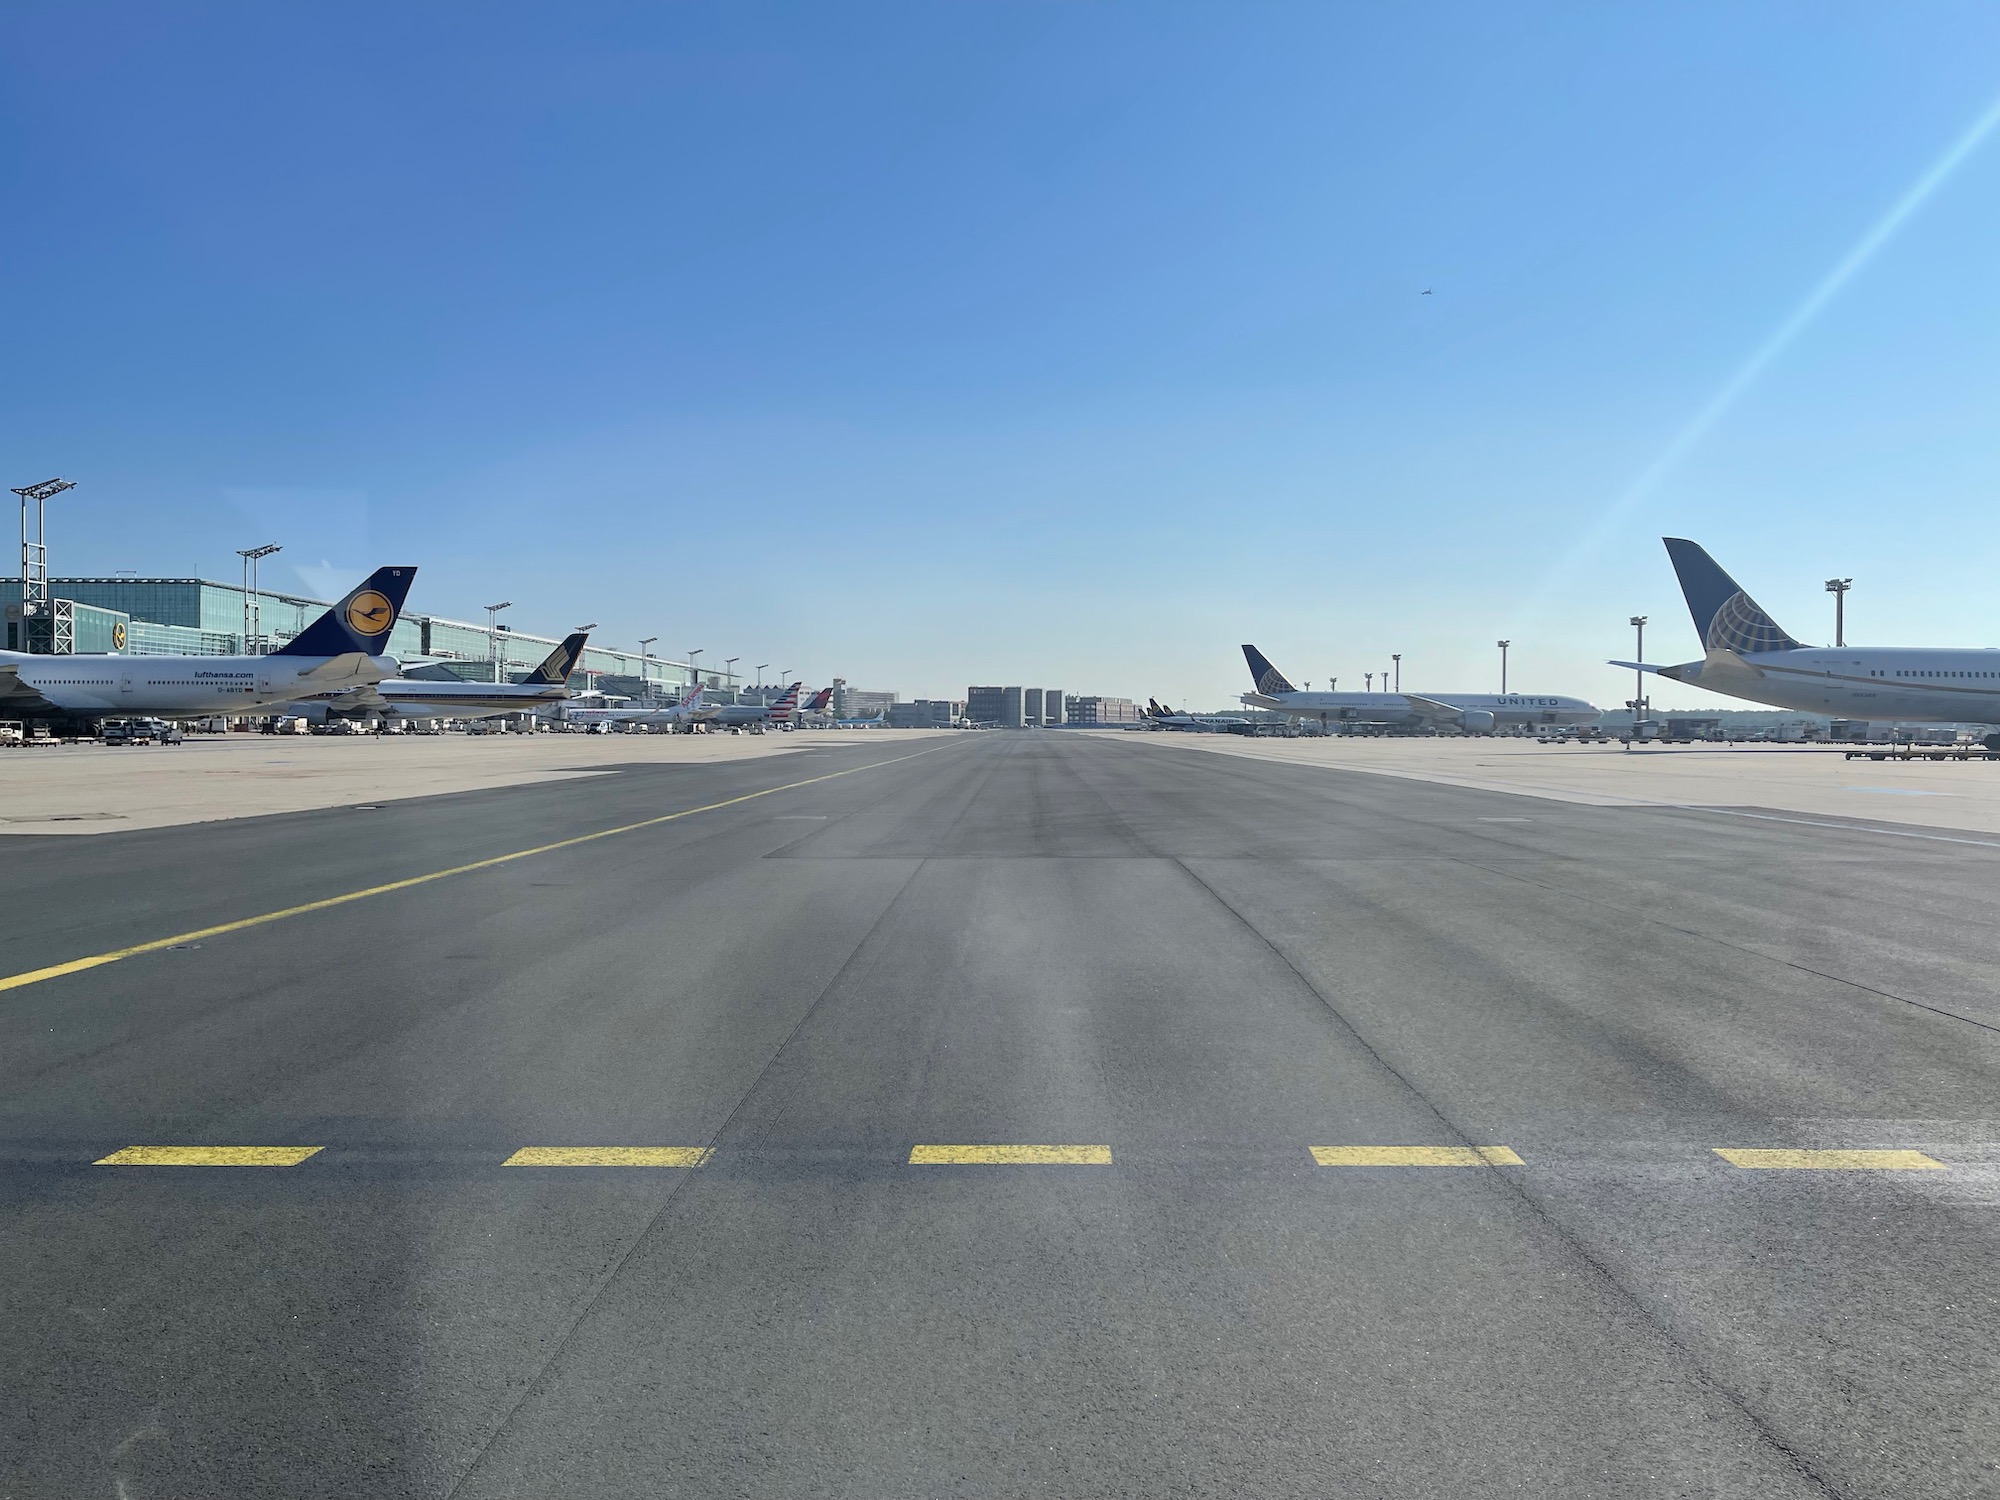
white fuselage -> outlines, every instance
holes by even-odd
[[[1243,695],[1246,706],[1270,708],[1293,717],[1335,723],[1363,723],[1407,727],[1449,723],[1401,693],[1298,692]],[[1490,714],[1496,727],[1595,723],[1602,717],[1599,709],[1584,700],[1562,695],[1511,694],[1423,694],[1421,698],[1476,714]]]
[[[21,684],[63,712],[86,718],[130,715],[173,719],[235,713],[332,689],[371,685],[395,674],[397,663],[389,657],[324,657],[276,654],[261,656],[153,656],[81,654],[52,655],[0,652],[0,662]]]
[[[1735,698],[1787,709],[1860,719],[2000,725],[2000,649],[1808,647],[1789,651],[1737,654],[1716,650],[1706,660],[1660,669],[1660,675]]]
[[[420,679],[392,678],[371,685],[351,706],[342,702],[343,692],[328,692],[302,701],[302,706],[319,705],[334,713],[388,719],[471,719],[537,711],[565,701],[570,695],[567,687],[559,684],[501,684]]]

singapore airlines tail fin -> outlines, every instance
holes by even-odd
[[[1245,644],[1241,647],[1252,675],[1255,692],[1265,695],[1296,692],[1295,688],[1269,661],[1254,645]]]
[[[414,578],[415,566],[378,568],[370,577],[273,655],[333,657],[357,653],[368,657],[382,654]]]
[[[1721,649],[1741,654],[1803,649],[1801,643],[1789,636],[1697,543],[1681,538],[1663,538],[1705,651]]]
[[[580,660],[587,638],[587,632],[577,632],[566,637],[546,659],[524,679],[524,684],[551,686],[564,684]]]

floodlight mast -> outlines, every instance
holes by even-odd
[[[21,500],[21,650],[48,654],[55,650],[55,618],[49,592],[45,521],[45,501],[75,487],[75,483],[59,477],[12,489]],[[35,508],[32,530],[29,518],[29,505],[32,500]]]
[[[244,655],[261,655],[261,616],[257,604],[257,564],[259,560],[282,550],[280,544],[268,544],[248,549],[237,549],[239,557],[243,559],[243,573]]]
[[[485,606],[489,619],[489,655],[491,659],[492,680],[496,685],[504,681],[500,657],[498,617],[499,613],[512,607],[513,601],[503,601]]]

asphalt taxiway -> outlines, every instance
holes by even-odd
[[[10,1206],[0,1225],[0,1491],[11,1497],[328,1496],[1978,1496],[1999,1490],[2000,962],[1993,940],[2000,840],[1834,819],[1764,821],[1682,807],[1601,805],[1142,744],[1138,735],[866,736],[785,756],[613,769],[591,777],[77,839],[16,837],[0,941],[0,1168]]]

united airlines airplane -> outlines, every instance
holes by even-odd
[[[1454,728],[1469,734],[1489,733],[1498,728],[1569,724],[1595,724],[1601,717],[1601,710],[1579,698],[1541,694],[1452,694],[1310,692],[1298,690],[1251,644],[1242,648],[1256,689],[1238,700],[1246,706],[1276,710],[1295,719],[1316,721],[1326,728],[1336,724],[1399,729]]]
[[[1672,666],[1612,662],[1740,699],[1781,708],[1860,719],[2000,725],[2000,649],[1812,647],[1791,638],[1697,543],[1681,538],[1663,538],[1705,651],[1703,660]],[[1987,747],[2000,751],[2000,732],[1985,738]]]
[[[413,567],[383,567],[278,651],[262,656],[201,656],[86,654],[58,655],[0,652],[0,714],[34,718],[99,719],[110,715],[173,719],[237,713],[322,692],[375,684],[397,673],[398,663],[382,654],[417,570]]]

